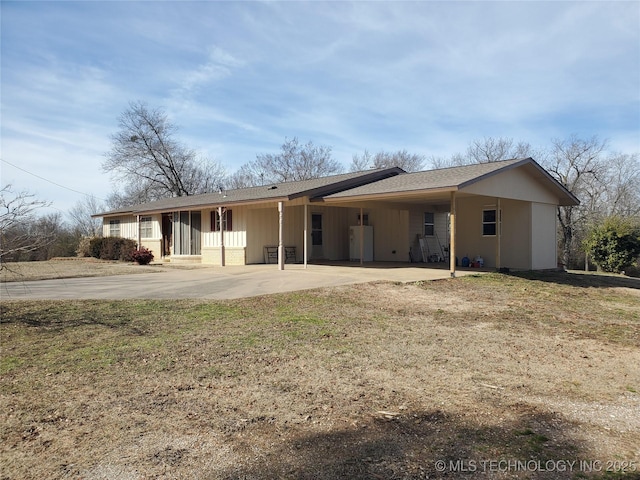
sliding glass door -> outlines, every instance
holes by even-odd
[[[181,211],[179,212],[174,212],[174,227],[173,229],[175,237],[174,246],[176,255],[201,255],[201,212],[197,211],[190,212],[188,211]]]

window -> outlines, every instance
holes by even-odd
[[[110,220],[109,223],[109,236],[112,237],[120,237],[120,220]]]
[[[434,213],[432,212],[425,212],[424,215],[424,236],[434,236],[435,232],[434,219]]]
[[[224,231],[233,231],[232,210],[227,209],[223,209],[223,222],[222,226]],[[220,231],[220,219],[218,210],[213,210],[211,213],[211,231]]]
[[[141,216],[140,219],[140,232],[141,238],[153,238],[152,217],[150,216]]]
[[[497,233],[497,218],[496,209],[483,209],[482,226],[482,232],[483,236],[495,236]]]

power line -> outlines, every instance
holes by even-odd
[[[38,175],[24,169],[4,159],[0,158],[0,161],[9,165],[28,174],[45,181],[59,187],[88,197],[92,197],[102,201],[106,201],[106,200],[91,194],[89,194],[70,188]]]

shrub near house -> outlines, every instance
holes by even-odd
[[[132,254],[136,249],[136,242],[132,240],[118,237],[102,237],[98,238],[95,238],[90,241],[90,246],[89,250],[92,257],[98,258],[103,260],[132,261]]]
[[[631,220],[618,217],[609,217],[600,225],[594,228],[585,243],[585,247],[598,267],[607,272],[619,273],[636,263],[640,252],[640,225],[635,224]]]

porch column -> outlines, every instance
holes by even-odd
[[[220,266],[225,266],[225,256],[224,233],[225,231],[223,219],[223,208],[218,206],[218,214],[220,229],[219,227],[220,237]]]
[[[456,233],[455,229],[456,225],[456,193],[454,190],[451,194],[450,221],[450,247],[449,251],[450,257],[450,274],[453,279],[456,275]]]
[[[360,211],[360,220],[359,224],[360,230],[360,246],[359,244],[360,252],[360,265],[363,266],[364,248],[364,224],[363,209],[361,206]]]
[[[304,205],[304,233],[303,248],[304,266],[305,270],[307,268],[308,258],[308,234],[309,236],[308,229],[308,205],[306,202]]]
[[[140,249],[141,247],[141,225],[140,221],[141,217],[140,215],[137,215],[137,249]]]
[[[285,258],[285,254],[283,241],[284,229],[284,206],[282,201],[278,201],[279,223],[279,232],[278,255],[278,270],[284,270]]]
[[[501,267],[501,236],[502,232],[501,225],[501,199],[497,197],[496,202],[496,269],[499,271]]]

